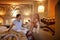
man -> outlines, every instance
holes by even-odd
[[[24,32],[22,33],[26,34],[28,30],[27,29],[22,27],[23,23],[21,18],[21,14],[17,14],[16,16],[16,20],[14,20],[8,31],[12,29],[18,32]],[[16,27],[13,27],[14,26]]]

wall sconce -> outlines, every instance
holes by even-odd
[[[1,10],[0,11],[0,15],[5,15],[5,11]]]
[[[38,6],[38,12],[40,13],[44,13],[45,9],[46,8],[42,5]]]

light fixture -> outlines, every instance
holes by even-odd
[[[45,7],[43,5],[39,5],[41,6],[38,6],[38,12],[43,13],[45,11]]]
[[[37,1],[39,1],[42,2],[46,0],[34,0]]]
[[[0,11],[0,15],[5,15],[5,11],[1,10]]]
[[[12,3],[14,2],[10,3],[12,5],[20,5],[17,3]]]

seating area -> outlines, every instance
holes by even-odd
[[[46,23],[46,26],[41,26],[41,28],[48,28],[43,30],[49,31],[49,29],[52,33],[53,36],[55,33],[55,19],[47,19],[43,18],[42,20],[41,18],[41,23],[42,21],[45,25]]]

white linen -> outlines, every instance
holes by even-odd
[[[23,32],[25,35],[27,33],[28,29],[26,28],[24,28],[20,30],[15,30],[18,32]]]
[[[3,32],[8,30],[8,28],[4,27],[0,27],[0,32]]]

